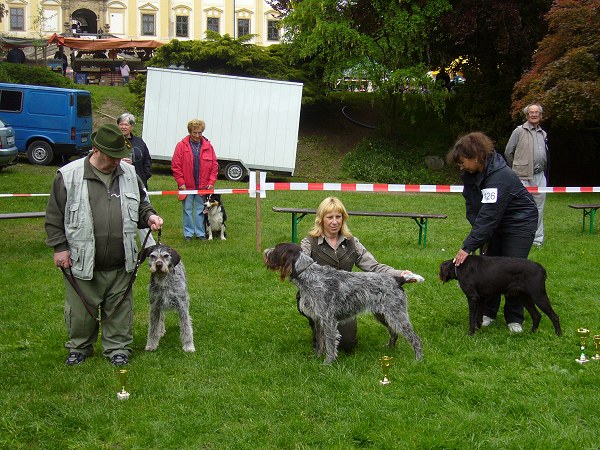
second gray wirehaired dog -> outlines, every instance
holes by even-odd
[[[417,360],[422,359],[422,346],[420,338],[414,331],[408,315],[406,294],[401,286],[406,282],[405,278],[382,273],[364,272],[349,272],[336,269],[332,267],[319,265],[311,258],[303,253],[299,245],[288,243],[283,243],[264,251],[264,262],[268,269],[279,272],[282,282],[287,276],[298,287],[300,294],[298,308],[306,316],[314,320],[316,339],[315,351],[318,356],[326,356],[325,363],[330,363],[336,360],[339,340],[338,323],[369,310],[386,326],[390,335],[388,346],[395,346],[399,334],[403,335],[413,347]]]
[[[141,255],[142,262],[147,256],[151,272],[149,287],[150,310],[148,335],[145,351],[153,351],[157,349],[160,339],[165,333],[165,310],[172,309],[176,310],[179,316],[180,336],[182,347],[185,352],[195,352],[191,319],[189,313],[189,295],[185,268],[177,251],[170,247],[159,244],[144,249]]]

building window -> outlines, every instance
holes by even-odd
[[[237,25],[238,31],[238,38],[246,35],[250,34],[250,19],[238,19],[238,27]]]
[[[142,35],[155,35],[155,15],[153,14],[142,14]]]
[[[176,37],[187,37],[189,36],[188,29],[188,16],[176,16]]]
[[[267,23],[267,39],[273,41],[278,41],[280,40],[278,23],[280,21],[272,20],[268,20]]]
[[[10,7],[10,30],[20,31],[24,31],[25,29],[24,12],[24,8],[18,8]]]
[[[216,18],[211,17],[207,18],[207,30],[214,31],[218,33],[219,33],[219,18]]]

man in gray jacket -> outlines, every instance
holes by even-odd
[[[64,346],[71,351],[66,361],[67,366],[77,365],[93,354],[101,322],[103,354],[116,366],[128,364],[133,338],[133,292],[128,288],[137,257],[136,233],[138,227],[159,230],[163,223],[150,204],[143,184],[132,165],[120,161],[131,153],[130,145],[116,125],[102,125],[91,137],[94,150],[85,158],[76,160],[59,169],[53,183],[46,213],[45,225],[48,245],[54,248],[54,264],[65,271],[66,300],[64,313],[69,339]]]
[[[548,157],[547,134],[539,125],[542,118],[543,110],[541,105],[534,103],[526,106],[523,111],[528,121],[517,127],[512,133],[505,150],[505,157],[508,163],[520,179],[525,187],[531,186],[546,187],[547,183],[546,173],[548,168]],[[544,238],[543,214],[545,203],[546,193],[534,193],[533,197],[538,209],[538,225],[533,245],[541,248]]]

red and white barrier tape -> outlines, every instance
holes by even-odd
[[[463,185],[417,185],[395,184],[372,184],[350,183],[322,183],[268,182],[258,187],[258,191],[335,191],[358,192],[396,192],[419,193],[462,193]],[[209,193],[226,194],[252,194],[254,190],[247,188],[237,189],[191,190],[178,191],[174,190],[166,191],[149,191],[148,195],[205,194]],[[534,186],[526,188],[533,193],[600,193],[600,186],[588,187],[551,187],[539,188]],[[0,198],[7,197],[25,197],[48,196],[50,194],[41,194],[0,194]]]

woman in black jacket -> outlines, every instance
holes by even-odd
[[[481,248],[485,248],[485,256],[506,256],[527,258],[533,242],[537,226],[538,212],[532,196],[526,189],[501,155],[495,151],[493,143],[489,137],[480,132],[474,132],[461,137],[447,155],[447,163],[458,165],[462,172],[461,177],[464,186],[463,193],[466,204],[466,216],[472,227],[461,248],[457,253],[454,259],[456,266],[460,265],[470,254]],[[520,304],[514,302],[507,296],[503,313],[510,332],[522,332],[523,308]],[[496,317],[500,303],[500,296],[485,299],[483,326],[488,326]]]

